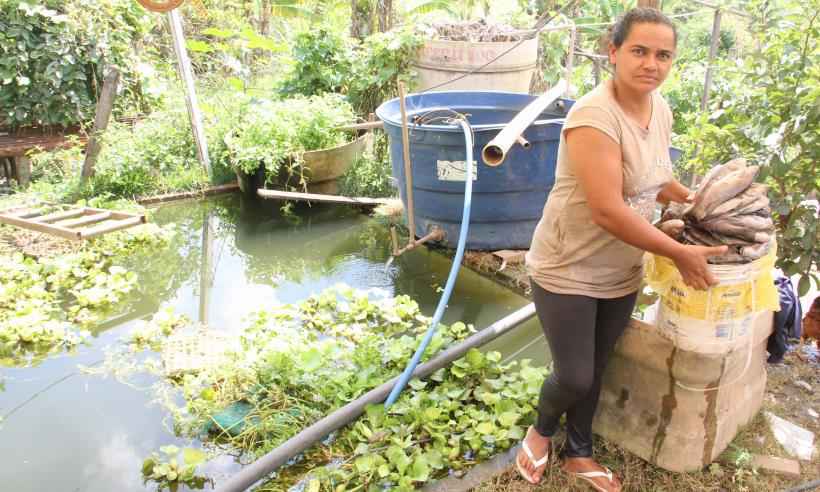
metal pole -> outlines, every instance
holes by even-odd
[[[216,488],[216,492],[242,492],[280,467],[291,459],[309,448],[332,432],[355,420],[364,412],[367,405],[381,403],[391,391],[398,378],[394,378],[335,411],[302,431],[275,449],[244,468],[226,481],[224,485]],[[449,348],[415,369],[413,376],[422,378],[464,356],[470,349],[482,346],[530,319],[535,315],[534,305],[530,303],[471,336],[457,345]]]
[[[704,83],[704,87],[702,96],[700,109],[703,111],[706,110],[708,102],[713,70],[713,63],[718,49],[720,38],[721,9],[719,7],[715,9],[714,16],[713,27],[711,37],[711,41],[708,58],[708,63]]]
[[[193,73],[185,44],[181,19],[178,10],[174,9],[167,13],[175,52],[177,57],[179,74],[184,83],[185,89],[185,99],[192,127],[198,160],[201,162],[206,171],[210,176],[211,170],[206,139],[202,124],[202,118],[199,108],[194,84]]]

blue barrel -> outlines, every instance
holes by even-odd
[[[504,162],[498,167],[487,166],[481,159],[481,150],[507,123],[536,97],[528,94],[491,91],[450,91],[408,95],[406,100],[408,119],[415,215],[415,236],[422,237],[436,225],[446,231],[445,246],[456,247],[463,207],[465,149],[461,127],[443,124],[442,119],[456,112],[466,115],[474,131],[474,177],[470,227],[466,248],[476,250],[527,249],[549,193],[554,183],[559,137],[566,113],[575,101],[557,100],[522,134],[532,145],[528,150],[517,144],[510,149]],[[397,179],[402,201],[407,204],[402,148],[400,103],[397,98],[382,104],[376,111],[389,137],[393,177]]]

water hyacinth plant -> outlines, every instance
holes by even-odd
[[[416,302],[406,296],[393,297],[338,285],[297,304],[280,305],[251,315],[237,346],[221,364],[162,379],[157,388],[159,400],[174,416],[174,430],[180,437],[201,439],[249,462],[265,454],[316,421],[400,373],[412,355],[430,321],[422,315]],[[511,447],[524,436],[524,424],[533,414],[541,382],[547,370],[533,367],[526,361],[504,364],[498,352],[483,353],[474,349],[448,367],[440,369],[424,381],[414,379],[400,399],[387,411],[380,405],[368,407],[367,414],[295,460],[258,490],[283,491],[298,483],[316,490],[364,490],[390,488],[410,490],[433,478],[462,473],[468,467]],[[472,328],[459,322],[440,327],[425,355],[425,360],[474,333]],[[166,313],[149,322],[157,326],[143,329],[154,340],[171,332],[161,326],[179,318]],[[142,368],[162,376],[161,368],[152,362]],[[122,363],[124,357],[109,358]]]
[[[86,331],[126,299],[136,286],[137,275],[123,266],[126,257],[138,252],[163,247],[173,232],[151,224],[104,236],[88,243],[74,253],[36,259],[17,253],[13,255],[0,255],[0,361],[4,365],[17,365],[30,363],[29,356],[36,353],[40,355],[76,346],[86,335]]]

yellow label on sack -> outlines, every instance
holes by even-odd
[[[710,321],[723,321],[741,318],[753,313],[766,310],[775,311],[779,310],[779,298],[772,274],[776,257],[776,249],[774,245],[766,256],[748,264],[738,265],[709,265],[719,284],[704,291],[694,289],[684,283],[674,263],[666,257],[648,254],[646,259],[645,274],[648,285],[660,295],[661,301],[666,308],[681,315],[696,319]]]

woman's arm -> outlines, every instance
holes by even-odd
[[[603,132],[591,127],[578,127],[564,132],[569,156],[576,174],[588,200],[594,222],[621,240],[640,249],[668,257],[675,262],[686,284],[699,289],[704,289],[717,283],[707,267],[706,258],[723,254],[728,250],[725,246],[717,247],[690,246],[679,243],[654,227],[624,202],[622,195],[622,159],[619,146]]]
[[[675,179],[672,180],[672,181],[666,184],[657,196],[657,201],[665,205],[671,201],[674,202],[684,203],[691,202],[691,191]]]

